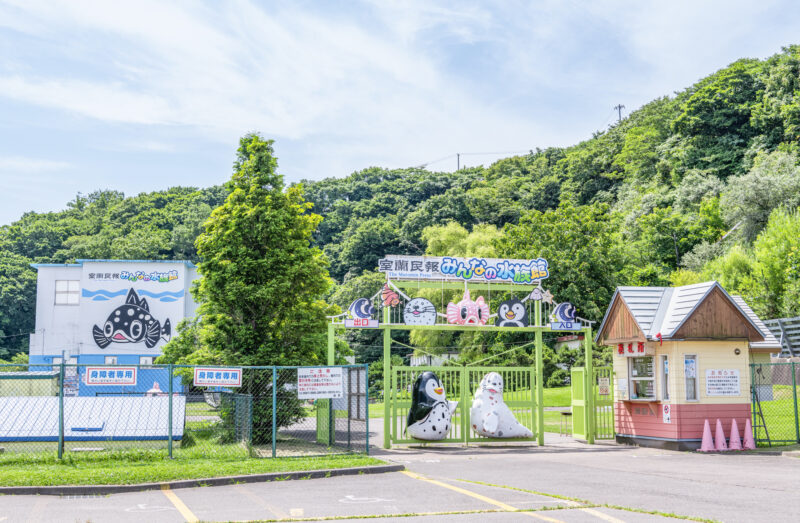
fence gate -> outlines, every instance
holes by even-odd
[[[594,399],[595,421],[594,426],[596,439],[614,439],[615,435],[614,420],[614,390],[613,369],[610,367],[599,367],[594,369],[594,386],[595,394]]]
[[[588,440],[585,393],[585,369],[582,367],[572,367],[571,372],[571,389],[572,399],[571,403],[572,409],[572,419],[573,437],[577,439]]]
[[[412,388],[417,377],[424,371],[432,371],[439,377],[444,388],[447,401],[458,401],[458,405],[451,421],[451,428],[447,438],[432,443],[457,443],[506,441],[536,441],[535,367],[465,367],[399,366],[392,368],[392,380],[390,404],[390,434],[392,443],[418,443],[422,442],[405,434],[408,412],[411,406]],[[531,438],[488,438],[477,434],[470,425],[469,413],[474,393],[478,388],[481,380],[488,372],[497,372],[504,378],[503,399],[518,421],[533,432]]]

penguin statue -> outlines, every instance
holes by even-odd
[[[457,407],[458,401],[446,401],[444,387],[436,374],[430,371],[425,371],[415,381],[412,391],[412,401],[407,420],[406,433],[415,439],[435,441],[446,438],[451,426],[451,418]]]
[[[479,387],[476,391],[470,412],[470,420],[473,431],[482,436],[493,438],[532,438],[532,432],[517,421],[514,415],[503,400],[503,378],[498,372],[490,372],[483,377]]]

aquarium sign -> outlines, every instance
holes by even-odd
[[[388,255],[378,261],[378,271],[385,273],[389,279],[419,279],[439,281],[461,281],[494,282],[525,284],[536,284],[549,277],[549,266],[547,260],[540,258],[528,260],[469,257],[443,257]]]
[[[236,368],[198,367],[194,369],[194,378],[193,382],[194,386],[205,387],[209,386],[232,387],[241,387],[242,383],[242,368]]]
[[[128,386],[135,386],[137,383],[137,369],[134,365],[130,367],[86,367],[85,380],[87,385],[105,385]]]

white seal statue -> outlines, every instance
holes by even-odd
[[[532,438],[532,432],[517,421],[514,415],[503,400],[503,378],[499,373],[491,372],[483,377],[479,387],[476,391],[470,412],[470,418],[472,429],[479,435],[492,438]]]

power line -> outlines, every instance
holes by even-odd
[[[513,155],[530,153],[533,150],[529,149],[528,150],[506,151],[482,152],[460,152],[454,153],[429,161],[415,165],[419,168],[424,168],[430,165],[444,161],[455,157],[457,160],[457,170],[460,170],[460,156],[479,156],[502,155]]]

